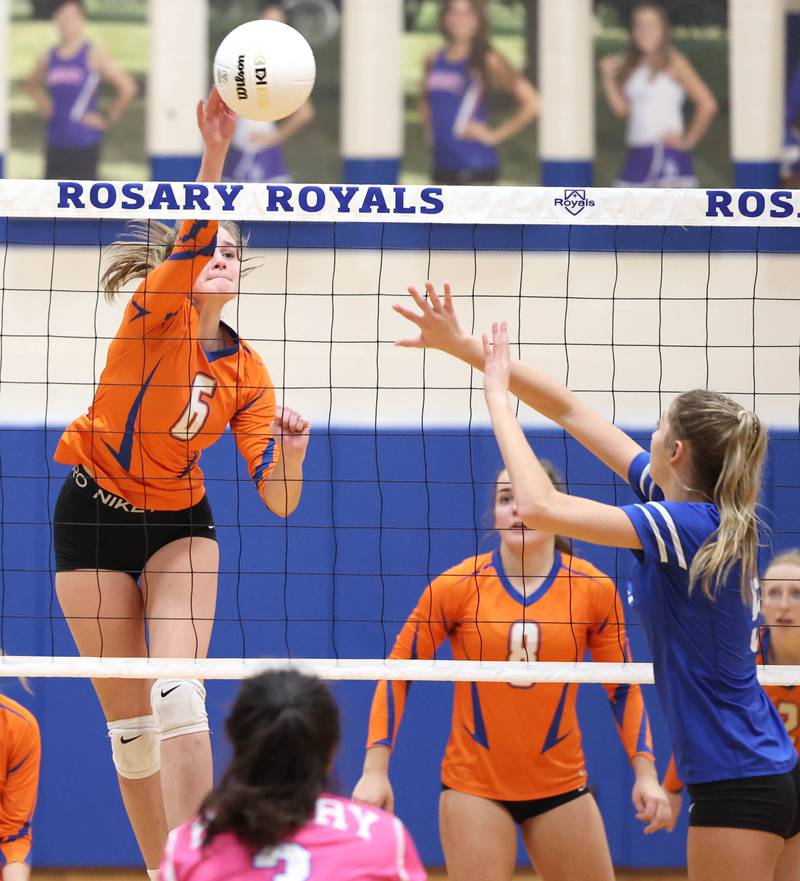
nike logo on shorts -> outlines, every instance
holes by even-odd
[[[127,744],[132,742],[140,738],[142,736],[141,734],[130,738],[126,738],[123,736],[121,736],[120,741],[123,744]]]
[[[161,690],[160,695],[163,699],[167,696],[179,687],[180,687],[180,684],[177,685],[165,691]]]

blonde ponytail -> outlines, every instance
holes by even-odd
[[[698,390],[679,395],[671,407],[669,417],[672,436],[688,443],[695,478],[700,488],[718,508],[721,523],[716,532],[705,541],[696,554],[690,567],[690,593],[699,582],[705,596],[713,600],[720,586],[736,564],[740,564],[740,592],[745,603],[751,603],[753,582],[757,575],[760,520],[757,511],[761,487],[761,478],[767,443],[767,432],[758,417],[729,398],[717,393]]]
[[[131,281],[143,279],[169,257],[174,247],[179,226],[169,226],[158,221],[131,221],[125,238],[115,242],[106,249],[107,266],[100,281],[107,302],[112,303],[122,287]],[[240,255],[244,244],[239,226],[231,221],[224,221],[219,224],[232,236]],[[245,267],[246,261],[242,261],[240,277],[246,275],[253,267]]]

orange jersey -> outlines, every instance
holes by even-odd
[[[774,685],[763,687],[765,692],[778,711],[794,744],[796,750],[800,753],[800,686],[781,686]],[[684,785],[678,776],[673,755],[670,760],[663,782],[664,788],[672,792],[681,792]],[[758,653],[756,660],[757,665],[764,665],[763,651]],[[762,646],[765,644],[762,636]]]
[[[31,846],[31,824],[37,798],[41,745],[38,725],[32,713],[10,698],[0,695],[0,858],[4,864],[15,862],[28,862]]]
[[[228,328],[234,343],[229,348],[207,353],[198,340],[199,315],[188,296],[198,275],[215,253],[217,221],[186,221],[181,225],[172,255],[145,278],[127,305],[118,333],[111,344],[92,406],[64,431],[54,457],[59,463],[84,465],[102,488],[121,497],[140,509],[180,510],[198,503],[205,493],[199,461],[202,450],[213,444],[229,424],[256,484],[259,488],[277,462],[278,450],[270,431],[275,409],[275,390],[261,358]]]
[[[613,582],[590,563],[556,552],[553,568],[539,588],[525,600],[514,588],[503,571],[499,551],[469,558],[431,581],[398,637],[390,657],[402,659],[431,659],[445,639],[449,639],[456,660],[581,661],[588,647],[595,661],[621,662],[630,659],[621,604]],[[491,799],[516,801],[543,798],[577,789],[586,783],[585,764],[576,710],[577,684],[541,683],[521,687],[504,683],[456,682],[451,731],[442,766],[442,782],[451,788]],[[653,759],[650,727],[640,688],[635,685],[605,685],[619,733],[629,757],[641,754]],[[368,746],[394,746],[409,685],[401,681],[377,684],[370,717]]]

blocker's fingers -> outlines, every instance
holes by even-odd
[[[442,307],[440,299],[436,291],[435,287],[431,281],[426,281],[426,291],[428,295],[431,306],[434,311],[440,311]]]
[[[430,313],[431,309],[429,304],[422,296],[417,289],[411,286],[407,290],[416,304],[424,313]]]
[[[421,326],[422,322],[421,317],[400,304],[393,304],[392,309],[405,318],[416,324],[417,326]]]
[[[444,306],[447,311],[452,311],[453,307],[452,300],[451,286],[449,282],[445,282],[443,287],[444,295]]]

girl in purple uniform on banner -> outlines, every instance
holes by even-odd
[[[85,14],[82,0],[65,0],[56,4],[52,17],[58,32],[58,43],[39,60],[28,81],[27,90],[36,103],[39,114],[48,121],[45,175],[46,179],[96,179],[100,147],[104,130],[121,118],[137,91],[136,82],[102,50],[84,38]],[[113,103],[105,116],[99,112],[98,91],[101,79],[109,81],[117,93]]]
[[[312,102],[309,100],[279,125],[271,121],[256,121],[239,117],[236,130],[228,152],[223,172],[223,180],[232,181],[279,183],[291,181],[282,145],[314,120],[315,112]],[[281,3],[270,3],[263,8],[261,19],[287,23],[286,13]]]
[[[709,88],[686,57],[672,45],[670,24],[665,9],[656,3],[646,2],[635,6],[631,18],[631,39],[625,53],[604,56],[600,62],[603,90],[612,113],[620,118],[627,118],[626,142],[628,149],[626,160],[617,182],[617,186],[697,187],[691,152],[703,137],[717,111],[717,102]],[[688,127],[684,128],[683,107],[687,96],[695,109]]]
[[[498,176],[498,156],[495,148],[527,127],[539,113],[539,98],[534,86],[489,44],[489,23],[484,0],[444,0],[438,24],[447,44],[426,59],[424,83],[420,93],[420,118],[426,141],[433,146],[433,181],[442,184],[494,183]],[[512,94],[517,103],[517,110],[510,118],[492,129],[488,123],[486,93],[490,87],[497,87]]]

